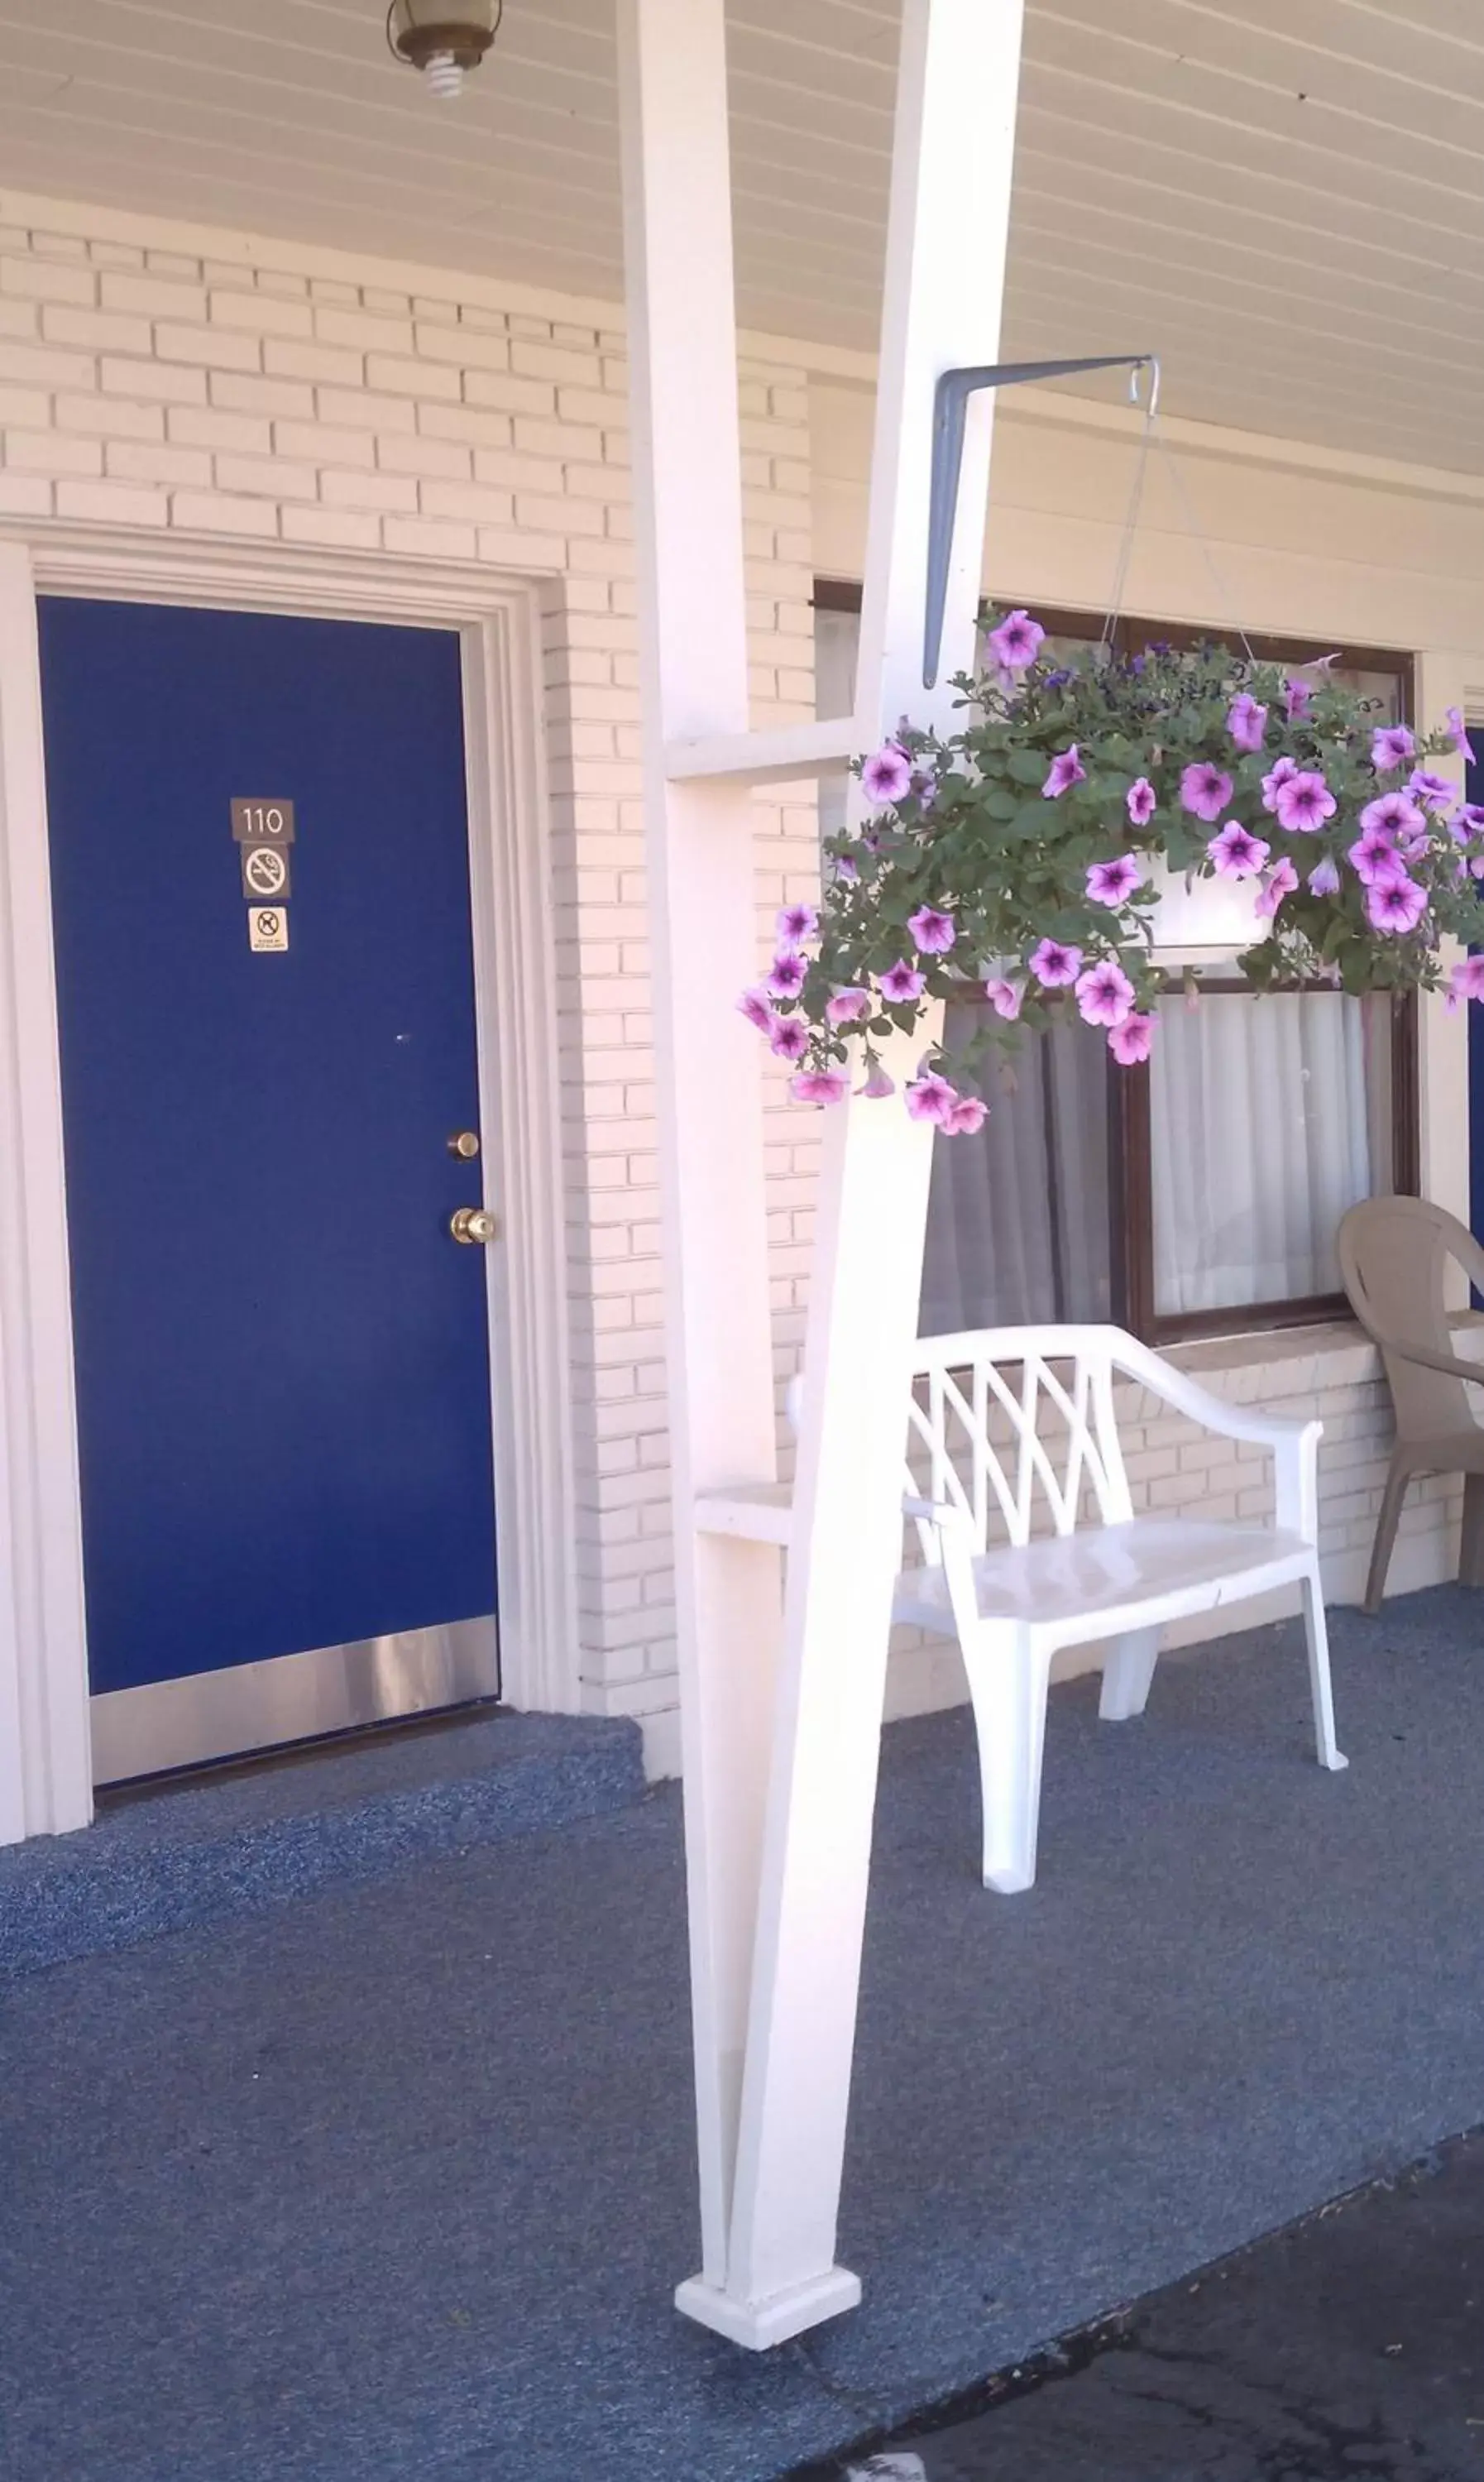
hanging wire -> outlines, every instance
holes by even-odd
[[[1161,457],[1184,531],[1199,549],[1212,584],[1216,606],[1224,615],[1250,663],[1257,661],[1226,578],[1219,568],[1208,538],[1197,520],[1182,470],[1162,426],[1157,421],[1161,373],[1158,356],[1149,356],[1150,383],[1126,515],[1119,544],[1109,610],[1103,623],[1100,644],[1111,647],[1122,611],[1134,537],[1142,507],[1152,445]],[[1139,404],[1139,367],[1130,376],[1130,403]]]
[[[1104,620],[1100,644],[1111,648],[1122,608],[1134,537],[1140,515],[1151,442],[1158,405],[1160,375],[1158,356],[1149,356],[1150,384],[1144,423],[1137,451],[1132,485],[1116,561],[1110,605]],[[1129,402],[1138,405],[1141,364],[1136,364],[1129,376]]]
[[[1222,611],[1239,642],[1249,663],[1257,660],[1227,581],[1218,566],[1207,536],[1197,521],[1180,465],[1172,447],[1161,430],[1156,436],[1155,444],[1163,461],[1187,536],[1198,545],[1212,584],[1217,608]]]

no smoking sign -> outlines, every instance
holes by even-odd
[[[278,846],[243,844],[239,846],[243,890],[248,898],[255,900],[279,900],[288,896],[291,885],[290,854]]]

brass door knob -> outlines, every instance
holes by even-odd
[[[448,1151],[459,1159],[466,1161],[475,1159],[480,1154],[480,1140],[476,1131],[464,1129],[452,1134],[447,1141]]]
[[[457,1242],[469,1245],[488,1245],[495,1239],[497,1232],[496,1218],[485,1209],[465,1206],[455,1211],[450,1220],[450,1231]]]

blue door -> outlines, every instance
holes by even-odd
[[[482,1619],[494,1631],[494,1526],[486,1252],[453,1237],[452,1215],[482,1201],[482,1162],[459,1156],[480,1133],[459,640],[447,632],[255,615],[50,598],[40,623],[90,1646],[93,1693],[116,1694]],[[352,1720],[310,1702],[304,1729]],[[161,1744],[162,1764],[195,1754],[176,1734]]]

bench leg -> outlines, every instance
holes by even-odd
[[[1156,1626],[1127,1633],[1110,1642],[1104,1663],[1099,1711],[1101,1721],[1133,1720],[1144,1713],[1158,1656],[1160,1632]]]
[[[1321,1766],[1334,1771],[1343,1770],[1349,1762],[1337,1746],[1325,1615],[1317,1565],[1302,1581],[1303,1611],[1313,1708],[1317,1757]]]
[[[964,1649],[976,1726],[983,1808],[983,1880],[986,1887],[1004,1893],[1022,1892],[1034,1885],[1049,1658],[1034,1653],[1029,1630],[1009,1627],[984,1630],[975,1645]]]

